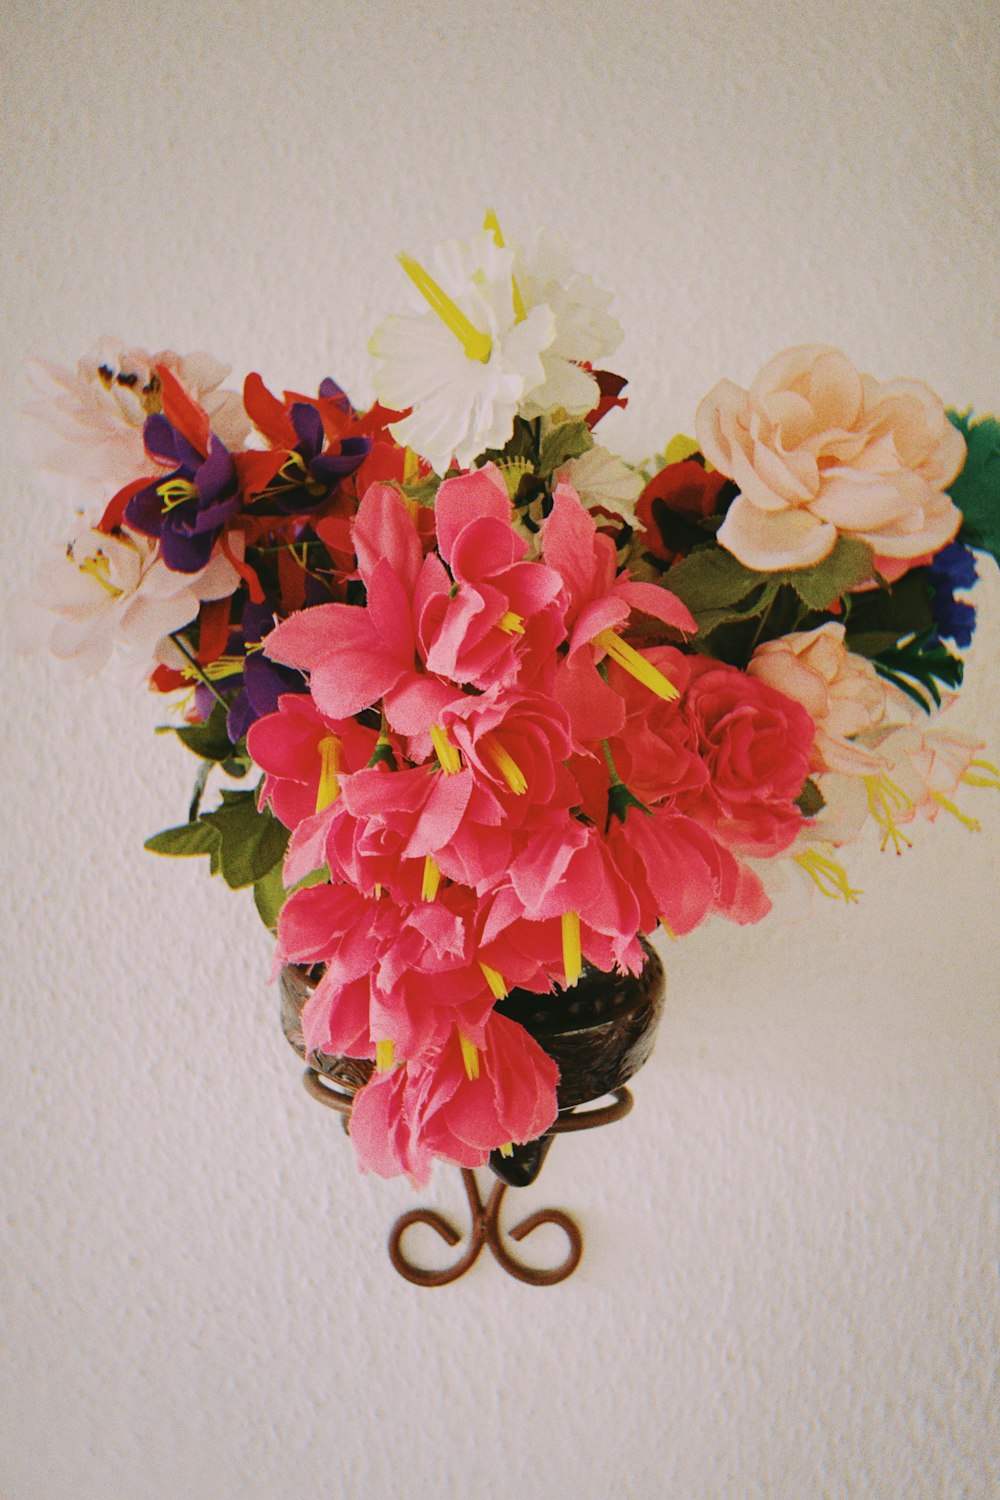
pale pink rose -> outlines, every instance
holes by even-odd
[[[168,569],[160,557],[158,543],[147,537],[122,530],[114,535],[86,529],[67,547],[58,549],[40,568],[32,588],[14,602],[15,627],[22,648],[47,645],[54,655],[89,675],[96,674],[116,656],[124,677],[140,678],[163,659],[183,667],[183,656],[175,652],[168,658],[163,645],[173,646],[166,638],[195,619],[202,601],[232,595],[241,580],[232,564],[218,552],[198,574],[183,574]]]
[[[741,488],[717,534],[720,543],[748,567],[764,571],[812,566],[828,556],[841,533],[862,539],[882,558],[910,559],[938,550],[956,535],[962,515],[944,492],[964,463],[965,441],[948,420],[940,399],[920,381],[898,380],[883,384],[862,373],[838,350],[819,344],[791,347],[764,366],[748,391],[724,379],[702,401],[696,417],[697,439],[706,458]]]
[[[829,622],[809,632],[799,632],[764,643],[756,649],[746,671],[803,705],[817,727],[810,765],[812,772],[836,771],[849,775],[866,775],[881,768],[878,756],[853,742],[854,736],[882,725],[887,703],[886,687],[869,660],[849,651],[844,644],[845,628],[841,623]]]
[[[23,458],[36,470],[51,492],[96,524],[108,502],[127,483],[155,469],[144,449],[143,430],[146,417],[162,410],[155,365],[164,364],[208,414],[212,428],[231,451],[242,448],[251,429],[239,393],[219,388],[230,367],[203,353],[180,356],[168,350],[151,355],[140,349],[127,350],[105,337],[94,354],[79,361],[75,372],[44,361],[29,361],[29,375],[36,395],[25,405],[20,445]]]

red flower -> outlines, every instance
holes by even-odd
[[[695,524],[715,513],[720,493],[729,482],[721,472],[708,470],[693,457],[677,463],[669,464],[651,479],[637,502],[636,513],[643,530],[643,542],[646,550],[670,564],[688,552],[698,538]]]

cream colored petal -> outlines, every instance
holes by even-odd
[[[787,509],[772,513],[764,513],[741,494],[732,504],[717,534],[718,541],[748,567],[762,571],[813,566],[830,554],[837,540],[837,529],[820,521],[803,508]]]

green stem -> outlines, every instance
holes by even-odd
[[[226,699],[219,693],[213,684],[177,633],[172,633],[169,637],[175,644],[190,664],[195,674],[203,685],[207,688],[219,704],[228,712],[230,706]]]
[[[604,756],[609,773],[612,785],[622,785],[621,780],[617,772],[608,740],[603,738],[601,742]]]

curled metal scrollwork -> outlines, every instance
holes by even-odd
[[[472,1218],[467,1246],[453,1266],[438,1269],[423,1268],[409,1259],[403,1249],[403,1238],[411,1227],[419,1224],[434,1230],[449,1247],[458,1246],[463,1236],[436,1210],[421,1207],[404,1213],[395,1221],[388,1238],[388,1256],[399,1275],[417,1286],[438,1287],[457,1280],[476,1262],[485,1245],[503,1270],[520,1281],[537,1286],[554,1285],[568,1278],[579,1264],[584,1246],[580,1229],[570,1216],[559,1209],[539,1209],[505,1232],[500,1224],[500,1210],[509,1184],[497,1180],[484,1203],[474,1170],[462,1167],[461,1174]],[[565,1232],[569,1248],[564,1260],[553,1267],[533,1267],[510,1251],[504,1238],[519,1243],[544,1224],[553,1224]],[[632,1094],[626,1087],[613,1090],[611,1103],[595,1108],[561,1112],[547,1134],[585,1130],[623,1119],[633,1106]],[[311,1097],[342,1114],[344,1126],[348,1128],[353,1095],[335,1087],[328,1078],[307,1067],[303,1081]]]

